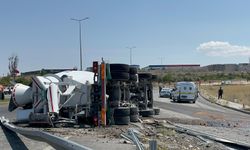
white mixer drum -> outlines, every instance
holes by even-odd
[[[21,107],[32,102],[32,88],[28,86],[27,86],[19,83],[15,85],[13,89],[12,96],[12,100],[14,104],[18,107]]]

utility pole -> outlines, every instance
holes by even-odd
[[[81,27],[81,22],[85,20],[89,19],[89,17],[86,17],[82,19],[77,19],[71,18],[71,20],[76,21],[78,22],[79,26],[79,36],[80,50],[80,69],[82,72],[82,42]]]
[[[125,47],[128,48],[130,51],[130,65],[132,65],[132,49],[137,48],[134,46],[130,47]]]

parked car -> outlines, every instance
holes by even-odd
[[[6,87],[5,89],[4,87],[3,93],[6,95],[11,95],[13,87]]]
[[[13,88],[14,87],[5,87],[3,91],[4,97],[6,99],[10,99]]]
[[[162,88],[162,89],[159,94],[160,97],[164,97],[169,98],[171,97],[171,93],[172,89],[170,88]]]

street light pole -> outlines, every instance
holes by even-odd
[[[71,20],[76,21],[78,22],[79,26],[79,36],[80,50],[80,69],[82,72],[82,42],[81,27],[81,22],[85,20],[89,19],[89,17],[86,17],[82,19],[77,19],[71,18]]]
[[[130,65],[132,65],[132,49],[137,48],[134,46],[130,47],[126,47],[129,49],[130,49]]]

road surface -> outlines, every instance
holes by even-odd
[[[170,111],[181,114],[186,116],[179,117],[180,118],[187,119],[200,120],[212,123],[220,122],[224,123],[229,122],[231,126],[240,126],[249,127],[250,123],[250,115],[237,111],[226,108],[210,102],[201,97],[197,99],[196,103],[189,103],[179,102],[181,103],[173,102],[171,99],[167,98],[159,98],[157,93],[155,93],[155,100],[154,104],[159,107],[163,109],[163,113],[159,117],[166,118],[171,118],[171,116],[164,114],[164,110]],[[224,124],[220,124],[221,126],[226,125]],[[212,125],[214,124],[209,124]]]
[[[209,134],[217,135],[220,138],[226,138],[226,139],[239,142],[250,143],[250,115],[245,113],[226,108],[213,103],[208,102],[208,101],[201,97],[197,99],[196,103],[187,103],[179,102],[181,103],[174,102],[168,98],[159,98],[157,91],[154,91],[154,101],[155,99],[154,105],[161,108],[161,112],[159,116],[154,117],[169,120],[182,126],[187,128]]]

